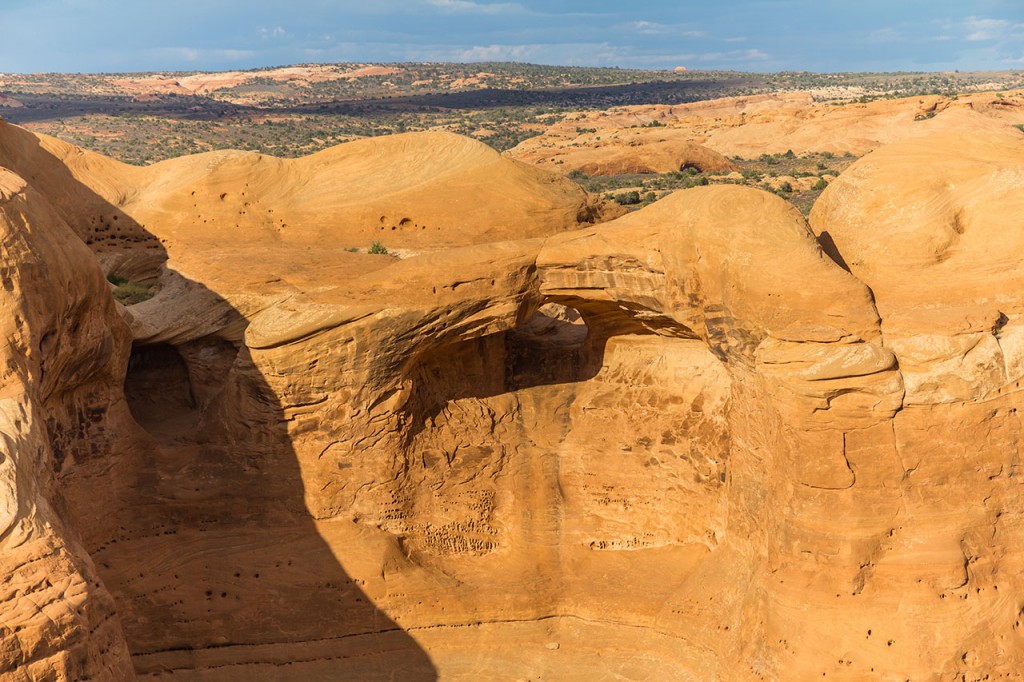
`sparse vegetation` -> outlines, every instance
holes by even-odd
[[[366,253],[380,255],[386,255],[389,253],[387,249],[380,240],[374,240],[371,244]]]
[[[137,282],[133,282],[114,274],[108,274],[107,279],[114,287],[112,294],[116,300],[126,306],[133,305],[153,298],[156,292],[153,285]]]
[[[800,156],[788,153],[780,154],[764,154],[755,159],[731,158],[732,162],[740,168],[738,173],[720,173],[702,172],[694,168],[686,168],[676,172],[661,174],[632,174],[612,176],[591,176],[572,174],[568,175],[589,192],[597,194],[633,209],[660,199],[673,191],[712,184],[736,184],[767,190],[778,194],[795,205],[807,216],[820,193],[828,186],[829,177],[836,177],[856,159],[851,155],[838,156],[829,152],[813,153]],[[795,184],[789,179],[815,178],[814,184]],[[641,201],[631,203],[633,190]],[[788,178],[771,182],[773,178]]]
[[[225,86],[203,95],[149,93],[142,97],[129,84],[151,74],[6,74],[4,91],[25,106],[4,111],[4,116],[37,132],[50,134],[129,163],[145,165],[176,156],[222,149],[240,149],[288,157],[305,155],[353,139],[420,130],[445,130],[471,136],[503,152],[576,112],[639,104],[678,104],[715,98],[795,90],[813,91],[819,100],[868,102],[884,98],[958,93],[991,88],[1015,89],[1024,86],[1024,72],[950,73],[869,73],[821,74],[796,72],[763,74],[717,71],[669,71],[545,66],[516,63],[441,64],[437,63],[390,64],[380,73],[352,79],[340,75],[374,65],[349,63],[325,66],[339,74],[335,79],[270,78],[270,69],[255,69],[237,84]],[[160,74],[171,82],[198,72]],[[642,125],[655,128],[663,124],[656,120]],[[597,132],[580,126],[578,134]]]
[[[613,196],[613,200],[620,204],[620,205],[627,206],[637,205],[641,203],[641,198],[639,192],[635,190],[619,194]]]

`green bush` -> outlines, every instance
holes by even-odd
[[[368,254],[383,255],[388,255],[388,250],[384,246],[380,240],[375,240],[370,246],[368,250]]]
[[[156,292],[152,285],[127,281],[123,281],[113,290],[113,295],[116,300],[126,306],[133,305],[153,298]]]
[[[820,176],[816,183],[812,186],[812,190],[819,191],[824,190],[828,186],[828,182]]]
[[[157,293],[153,285],[136,282],[133,282],[121,276],[111,273],[106,276],[107,281],[116,286],[112,291],[113,297],[119,302],[126,306],[133,305],[152,298]]]
[[[614,200],[621,205],[635,205],[641,203],[641,199],[638,191],[631,191],[613,196]]]

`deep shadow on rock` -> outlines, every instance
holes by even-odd
[[[375,606],[322,539],[305,506],[303,482],[277,398],[252,363],[239,333],[245,324],[238,313],[220,314],[218,323],[198,325],[194,338],[178,329],[174,341],[127,345],[123,322],[109,315],[113,303],[97,301],[77,313],[102,319],[119,333],[109,339],[93,338],[89,342],[109,350],[112,380],[98,375],[80,392],[52,391],[46,415],[57,478],[51,501],[67,523],[70,542],[79,538],[102,579],[98,595],[112,594],[137,674],[216,680],[436,679],[429,657],[404,630]],[[0,163],[22,174],[108,266],[157,269],[165,258],[156,239],[130,217],[81,183],[28,133],[5,125]],[[198,282],[186,283],[195,300],[225,302]],[[56,338],[73,333],[83,320],[66,315],[55,332]],[[100,278],[98,265],[84,265],[91,279]],[[115,225],[119,240],[100,239]],[[17,635],[0,629],[0,639],[13,642]],[[53,363],[52,372],[79,370]],[[79,674],[98,675],[101,669],[86,667]]]

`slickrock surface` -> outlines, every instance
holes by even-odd
[[[589,157],[599,146],[617,148],[628,144],[639,160],[653,142],[680,147],[688,142],[727,157],[756,158],[762,154],[826,152],[861,156],[882,145],[941,132],[986,131],[1005,132],[1024,121],[1024,96],[1019,92],[970,94],[950,97],[936,95],[867,102],[816,102],[808,93],[797,93],[726,98],[681,105],[657,105],[622,107],[600,112],[585,112],[568,118],[550,127],[544,134],[524,141],[505,155],[566,172],[578,166],[569,160]],[[552,163],[565,154],[565,164]],[[660,127],[645,129],[654,123]]]
[[[563,173],[578,171],[591,176],[630,174],[666,173],[691,168],[702,171],[727,172],[737,168],[717,152],[687,140],[687,134],[655,128],[619,130],[612,134],[589,132],[583,134],[570,145],[546,144],[522,145],[509,155],[522,161]]]
[[[146,678],[191,680],[480,679],[848,680],[1013,679],[1023,667],[1019,464],[1021,343],[1020,225],[1024,138],[1015,132],[938,133],[884,147],[857,162],[825,191],[808,224],[796,208],[772,194],[734,186],[695,187],[601,225],[602,207],[558,178],[498,156],[458,137],[431,134],[355,143],[291,163],[249,154],[202,155],[135,169],[1,125],[0,176],[7,334],[0,470],[0,576],[0,675],[19,680]],[[156,297],[125,309],[110,299],[101,269],[158,285]],[[420,253],[403,259],[347,252],[385,234],[385,244]]]

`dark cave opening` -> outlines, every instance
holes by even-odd
[[[176,429],[187,429],[198,420],[199,411],[187,364],[181,354],[174,346],[167,344],[137,345],[133,347],[129,361],[125,383],[125,396],[132,414],[138,423],[155,435],[172,427]]]

